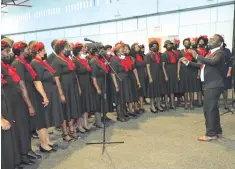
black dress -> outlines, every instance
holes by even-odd
[[[152,53],[148,53],[145,58],[146,63],[149,64],[150,64],[150,71],[153,83],[152,81],[152,83],[148,83],[147,90],[147,97],[150,98],[160,97],[160,96],[165,94],[167,93],[167,89],[166,84],[162,67],[162,63],[163,59],[162,58],[162,54],[158,53],[158,56],[160,60],[158,63],[157,60],[154,54]],[[148,82],[149,82],[149,78],[148,77]]]
[[[224,55],[225,53],[225,58],[224,69],[223,73],[224,85],[224,89],[227,90],[232,88],[232,76],[228,77],[227,78],[227,74],[230,66],[231,68],[232,66],[232,64],[233,60],[231,59],[232,55],[229,49],[225,48]]]
[[[179,88],[179,92],[184,93],[191,93],[198,92],[200,90],[200,86],[198,78],[197,79],[198,73],[198,69],[192,68],[194,67],[186,66],[186,65],[182,63],[180,67],[180,73]],[[180,58],[183,57],[185,57],[185,52],[186,51],[182,50],[180,52]],[[192,60],[192,57],[191,58]]]
[[[115,95],[114,96],[115,104],[118,105],[124,105],[131,102],[131,91],[129,87],[130,85],[129,74],[122,65],[120,60],[119,60],[115,57],[114,56],[111,60],[111,65],[116,73],[117,73],[118,77],[116,77],[116,80],[119,88],[119,92],[116,92],[116,90],[114,86],[114,91]]]
[[[1,130],[1,168],[4,169],[15,169],[16,165],[19,165],[21,160],[20,159],[19,149],[18,149],[16,136],[15,129],[16,126],[15,125],[13,117],[11,113],[12,113],[11,109],[12,105],[11,106],[5,95],[3,92],[4,92],[3,87],[1,90],[1,113],[2,117],[8,121],[11,125],[11,128],[8,130]]]
[[[140,55],[138,56],[142,58],[139,60],[136,56],[135,62],[135,66],[137,70],[139,79],[141,86],[142,87],[138,88],[138,92],[137,92],[139,97],[146,97],[146,60],[144,60],[144,57]]]
[[[137,81],[133,70],[137,67],[135,67],[135,62],[134,58],[131,57],[130,56],[126,56],[126,57],[130,57],[129,60],[130,59],[131,59],[133,64],[132,65],[131,69],[128,71],[129,81],[129,87],[131,99],[129,100],[132,102],[138,102],[139,98],[138,100],[138,90]]]
[[[62,106],[61,104],[59,92],[53,75],[50,71],[45,68],[45,66],[35,60],[31,61],[31,65],[37,74],[35,81],[41,81],[42,84],[48,98],[49,102],[49,104],[45,107],[41,104],[43,100],[42,96],[37,91],[36,96],[38,101],[40,105],[39,105],[42,110],[43,113],[39,116],[39,127],[42,128],[48,128],[53,126],[60,127],[64,119],[63,114]]]
[[[31,102],[36,112],[35,116],[29,116],[30,128],[31,131],[39,129],[41,129],[41,123],[43,123],[43,122],[39,120],[44,118],[41,118],[41,117],[44,112],[42,107],[40,103],[42,103],[37,99],[36,95],[37,91],[34,86],[32,77],[29,71],[28,70],[20,60],[16,59],[15,59],[12,64],[13,67],[15,67],[17,72],[21,79],[22,80],[23,80],[27,89],[28,95]]]
[[[7,83],[3,85],[3,89],[6,96],[7,96],[7,100],[9,104],[10,111],[12,113],[12,117],[10,116],[9,115],[9,119],[12,123],[11,117],[15,122],[12,124],[15,130],[14,135],[15,133],[16,149],[18,151],[13,151],[16,156],[15,160],[18,165],[21,161],[21,157],[22,155],[26,155],[28,154],[28,150],[31,145],[29,141],[29,124],[28,111],[27,106],[21,94],[20,89],[17,84],[12,80],[11,76],[9,76],[7,69],[6,69],[2,67],[2,72],[0,72],[4,75],[4,79],[5,79]],[[1,113],[4,113],[3,108]],[[4,102],[1,102],[5,104],[6,103],[2,100]],[[20,153],[20,156],[17,154]],[[4,112],[6,113],[10,113],[8,112]],[[3,96],[2,99],[4,99]]]
[[[62,104],[64,116],[64,120],[69,121],[73,119],[79,118],[82,117],[81,101],[81,97],[79,91],[77,80],[76,72],[69,69],[67,62],[58,57],[56,57],[53,61],[52,66],[56,71],[57,72],[53,75],[56,77],[59,76],[63,92],[63,93],[65,97],[66,103]]]
[[[167,87],[167,93],[170,94],[179,93],[179,89],[177,75],[177,59],[176,55],[173,52],[169,52],[167,51],[163,53],[163,62],[165,62],[166,73],[167,73],[168,78],[168,82],[166,83]],[[170,55],[170,54],[171,53],[172,57],[173,55],[172,61]]]
[[[94,95],[95,97],[95,92],[96,92],[92,82],[91,75],[91,71],[88,71],[84,65],[82,65],[80,61],[76,58],[73,59],[73,60],[75,64],[76,68],[76,73],[79,80],[80,86],[82,92],[81,99],[81,108],[83,113],[86,112],[90,112],[88,113],[95,112],[96,110],[96,105],[95,100],[96,102]]]
[[[99,59],[93,58],[90,61],[90,65],[92,69],[91,73],[91,77],[94,78],[96,78],[97,83],[102,93],[99,95],[96,90],[95,95],[95,96],[96,112],[99,112],[104,113],[108,112],[108,108],[110,103],[109,100],[103,98],[106,96],[104,94],[106,89],[105,86],[105,76],[106,72],[104,67],[102,67],[100,63],[97,60]]]

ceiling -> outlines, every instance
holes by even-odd
[[[14,2],[11,0],[1,0],[1,4],[12,3]],[[14,0],[15,2],[19,0]]]

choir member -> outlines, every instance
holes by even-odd
[[[140,53],[145,59],[145,47],[143,43],[141,46],[140,44]],[[149,85],[148,84],[147,78],[145,78],[145,86]],[[147,105],[148,103],[145,97],[144,98],[144,104]],[[147,76],[147,73],[145,68],[145,76]]]
[[[197,45],[198,43],[197,53],[201,56],[205,57],[207,55],[208,51],[206,47],[208,43],[208,37],[205,35],[201,36],[198,38]],[[200,106],[201,108],[202,104],[202,84],[200,78],[199,79],[200,90],[197,93],[198,102],[198,106]],[[199,69],[199,73],[200,75],[200,71]]]
[[[46,60],[48,64],[49,62],[50,66],[53,62],[53,61],[57,56],[57,54],[55,52],[55,45],[58,40],[56,39],[51,42],[52,52],[48,57]]]
[[[164,76],[162,64],[163,60],[162,55],[159,51],[159,46],[158,42],[154,40],[155,41],[150,42],[149,45],[150,52],[146,55],[145,60],[147,64],[146,68],[147,68],[148,81],[147,92],[147,97],[150,98],[151,112],[153,113],[157,113],[158,111],[162,112],[163,110],[161,106],[161,102],[160,97],[163,95],[165,95],[165,100],[167,100],[167,90]],[[155,100],[156,102],[156,107],[155,104]]]
[[[163,68],[164,76],[167,87],[167,92],[170,96],[171,104],[170,108],[175,109],[174,97],[174,93],[178,93],[179,91],[178,87],[177,70],[177,60],[176,56],[172,50],[173,50],[173,44],[170,40],[166,40],[164,43],[164,48],[166,48],[166,50],[163,54],[163,60],[162,64]],[[164,100],[166,101],[167,109],[169,109],[168,99]]]
[[[84,133],[85,131],[89,131],[90,128],[88,126],[88,114],[95,111],[96,110],[94,96],[94,88],[91,79],[91,72],[92,70],[88,63],[87,58],[86,60],[85,47],[80,43],[75,43],[73,47],[73,54],[74,56],[73,61],[76,67],[76,73],[79,80],[82,93],[81,98],[81,103],[83,116],[83,120],[82,118],[78,119],[78,129],[81,133]]]
[[[35,164],[34,163],[31,159],[32,158],[40,158],[41,156],[36,154],[32,151],[28,151],[31,150],[31,145],[29,125],[29,119],[28,115],[33,116],[35,115],[35,110],[29,98],[27,90],[24,82],[17,73],[15,68],[12,67],[8,64],[10,59],[12,59],[10,56],[10,47],[7,42],[1,41],[1,54],[2,60],[1,65],[2,75],[3,75],[6,82],[3,86],[4,91],[7,96],[9,100],[9,104],[12,109],[12,114],[13,118],[15,121],[14,125],[15,127],[15,137],[17,145],[17,148],[19,148],[20,158],[20,164],[29,165]],[[14,45],[15,49],[16,51],[16,45],[15,47]]]
[[[135,66],[138,74],[138,78],[140,83],[140,87],[138,89],[137,93],[139,98],[140,104],[140,110],[139,108],[140,113],[146,112],[145,111],[143,106],[144,102],[144,97],[146,97],[146,73],[145,75],[146,61],[144,59],[144,54],[140,52],[140,47],[138,43],[134,43],[131,47],[131,55],[134,59],[135,57]]]
[[[105,93],[107,92],[105,82],[105,78],[107,77],[108,71],[107,67],[103,61],[103,56],[105,53],[103,48],[99,49],[95,47],[93,47],[91,48],[90,59],[90,63],[89,61],[92,70],[91,73],[92,80],[96,91],[95,94],[96,111],[95,114],[95,123],[94,125],[99,128],[103,128],[105,126],[104,125],[101,120],[101,112],[104,115],[108,112],[109,102],[106,97]]]
[[[192,38],[190,39],[191,47],[193,50],[197,50],[198,44],[197,45],[198,40],[197,36],[196,38]]]
[[[197,51],[199,55],[205,57],[208,52],[206,48],[206,47],[208,43],[208,37],[205,35],[201,36],[200,36],[197,41],[198,46]]]
[[[226,45],[224,42],[222,48],[224,51],[224,55],[225,59],[224,68],[223,76],[224,82],[224,90],[223,94],[224,102],[224,108],[227,109],[228,109],[228,89],[231,89],[232,87],[232,65],[233,61],[232,57],[231,59],[232,55],[231,51],[227,48],[226,49]]]
[[[15,135],[15,122],[11,111],[12,109],[10,104],[9,101],[6,96],[3,88],[1,88],[1,168],[4,169],[21,169],[20,165],[19,167],[20,161],[20,157],[19,150],[17,146]],[[2,84],[0,85],[6,84],[7,82],[4,78],[3,73],[2,76],[1,80]]]
[[[178,49],[180,44],[180,40],[174,39],[173,42],[174,43],[173,47],[173,51],[175,54],[177,58],[178,59],[180,55],[180,50]],[[177,105],[180,105],[182,100],[182,96],[184,96],[184,93],[176,93],[175,95],[177,98]]]
[[[54,75],[55,77],[56,84],[58,88],[63,109],[64,116],[64,120],[62,124],[62,130],[63,132],[62,137],[64,141],[70,142],[70,141],[78,139],[78,137],[76,133],[74,125],[75,119],[81,118],[82,117],[81,106],[81,102],[80,97],[81,91],[78,80],[76,75],[74,62],[67,57],[69,57],[71,53],[69,45],[67,41],[63,40],[60,40],[56,42],[55,47],[55,52],[57,56],[58,57],[55,57],[52,63],[52,66],[55,70],[56,71]],[[67,126],[69,129],[69,131],[67,131]]]
[[[34,41],[30,41],[28,45],[29,47],[29,56],[24,59],[29,63],[31,62],[33,58],[32,47],[36,42],[37,44],[37,41],[33,40]],[[39,138],[38,134],[36,130],[32,130],[32,137],[36,139],[40,139]]]
[[[115,89],[114,90],[114,98],[117,109],[117,120],[121,122],[125,122],[129,120],[129,117],[126,111],[126,104],[130,103],[131,98],[130,97],[129,82],[129,78],[128,74],[129,68],[128,64],[125,59],[124,45],[121,41],[120,43],[116,44],[114,49],[115,57],[112,57],[111,61],[111,65],[113,69],[112,75],[112,79],[114,84]],[[114,72],[115,70],[116,74]]]
[[[37,75],[33,82],[36,90],[37,90],[36,97],[39,109],[37,123],[38,123],[37,130],[39,134],[40,142],[40,151],[43,152],[52,152],[57,150],[54,148],[58,146],[55,144],[50,140],[47,128],[56,126],[57,127],[61,126],[62,123],[64,119],[63,114],[61,103],[59,98],[59,94],[58,89],[55,82],[53,74],[56,72],[46,61],[45,63],[45,53],[46,53],[44,45],[42,42],[36,42],[32,47],[32,52],[33,60],[31,61],[31,65],[33,69],[34,69]]]
[[[107,63],[107,67],[109,71],[107,78],[107,91],[108,91],[107,95],[107,99],[110,100],[110,109],[109,107],[110,112],[113,112],[114,110],[114,105],[113,107],[114,99],[114,91],[113,93],[114,86],[112,80],[112,75],[111,77],[112,69],[109,65],[110,65],[112,57],[114,57],[115,56],[111,45],[105,45],[104,48],[106,56]],[[106,119],[106,120],[110,120],[107,116]]]
[[[135,116],[139,113],[137,109],[138,95],[137,91],[141,86],[139,79],[137,70],[135,66],[135,60],[134,58],[130,56],[130,49],[129,45],[125,44],[124,46],[124,50],[126,63],[128,66],[129,85],[130,93],[129,93],[130,95],[129,112],[128,114],[133,117],[137,117]]]
[[[179,91],[183,93],[184,93],[184,98],[185,104],[184,108],[187,109],[190,107],[190,109],[193,109],[194,96],[194,92],[198,92],[197,88],[197,84],[198,70],[192,67],[189,67],[184,64],[181,64],[180,60],[178,63],[178,66],[177,75],[179,82]],[[192,61],[193,57],[191,53],[190,52],[190,47],[191,45],[190,40],[191,39],[187,38],[183,40],[183,44],[185,48],[180,51],[180,58],[185,57],[188,61]],[[189,98],[190,105],[188,108],[188,99]]]

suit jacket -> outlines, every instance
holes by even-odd
[[[200,69],[201,64],[205,64],[204,73],[204,85],[203,89],[205,90],[207,89],[224,87],[223,76],[224,59],[224,51],[221,49],[219,49],[216,51],[206,58],[207,57],[198,56],[196,60],[202,62],[200,63],[189,62],[189,66],[192,66]]]

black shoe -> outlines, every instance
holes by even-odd
[[[35,162],[31,160],[27,161],[21,161],[20,165],[31,165],[35,164]]]
[[[176,108],[173,104],[170,108],[170,109],[175,110],[176,110]]]
[[[156,107],[157,111],[162,112],[165,110],[163,109],[159,107],[160,108]]]
[[[117,120],[121,122],[126,122],[127,120],[123,117],[117,117]]]
[[[40,146],[39,149],[42,153],[49,153],[53,152],[53,147],[51,150],[47,150],[43,148]]]
[[[141,109],[140,107],[139,111],[140,113],[144,113],[145,111],[145,109]]]
[[[58,145],[56,144],[52,144],[54,145],[49,145],[51,148],[56,150],[58,147]]]
[[[125,115],[124,119],[127,121],[131,120],[129,119],[131,118],[127,115]]]
[[[32,138],[37,139],[39,139],[39,137],[36,131],[32,132],[32,136],[31,134]]]
[[[29,151],[28,153],[28,157],[31,159],[38,159],[42,158],[42,156],[38,154],[37,154],[33,151]]]
[[[158,113],[157,109],[156,111],[151,110],[153,109],[151,107],[150,110],[151,112],[156,114],[157,113]]]
[[[128,115],[132,117],[136,117],[136,114],[134,113],[128,113]]]

